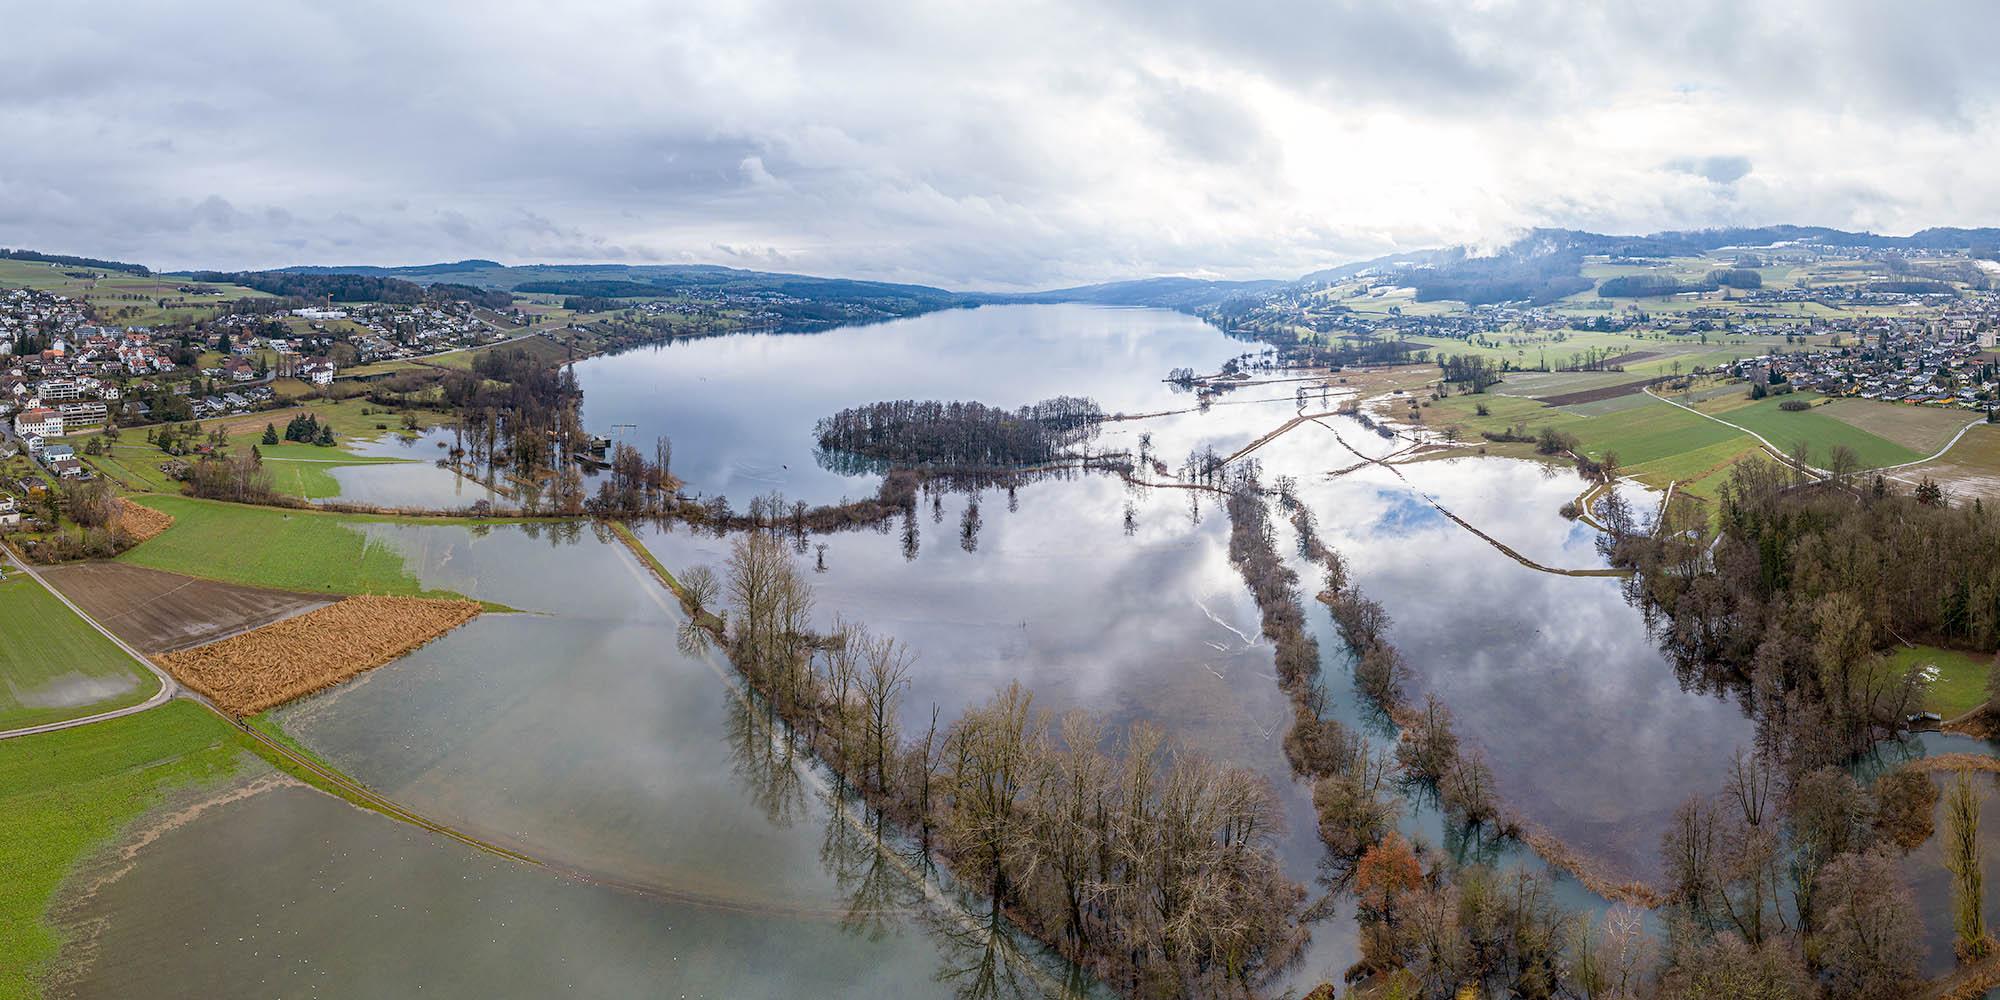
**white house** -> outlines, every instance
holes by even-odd
[[[24,438],[32,436],[45,437],[53,437],[62,435],[64,427],[62,415],[56,411],[45,408],[33,408],[25,411],[16,417],[14,424],[16,434]]]

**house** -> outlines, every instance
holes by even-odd
[[[69,460],[73,460],[77,457],[72,447],[65,445],[53,445],[43,449],[40,456],[44,462],[51,462]]]
[[[315,357],[307,360],[298,366],[298,378],[322,386],[329,385],[333,380],[336,370],[335,364],[325,357]]]
[[[65,479],[82,478],[88,473],[81,461],[74,458],[48,463],[47,467],[57,476]]]
[[[234,358],[227,363],[226,368],[227,375],[232,381],[239,382],[253,381],[256,377],[254,366],[248,361],[241,358]]]
[[[64,429],[64,420],[60,413],[51,409],[39,407],[25,411],[16,417],[14,424],[16,434],[24,438],[31,436],[50,437],[61,436]]]
[[[23,435],[22,443],[31,456],[39,454],[44,447],[45,439],[37,434]]]
[[[20,525],[21,517],[17,501],[10,495],[0,494],[0,527],[13,527]]]
[[[104,403],[95,401],[78,402],[60,404],[57,409],[66,427],[78,426],[89,423],[101,423],[107,418],[107,408]]]

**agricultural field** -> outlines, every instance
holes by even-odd
[[[183,497],[149,496],[143,502],[175,517],[175,524],[158,537],[119,556],[121,563],[252,586],[318,594],[376,594],[451,597],[459,595],[426,591],[405,568],[402,557],[388,546],[371,543],[360,527],[375,519],[311,511],[250,507]]]
[[[0,997],[32,997],[62,943],[47,914],[66,875],[92,852],[174,789],[220,780],[244,767],[254,744],[214,714],[190,701],[176,700],[146,712],[81,727],[0,742],[0,870],[8,874],[0,880]]]
[[[99,622],[133,646],[151,655],[203,644],[327,606],[332,600],[329,596],[249,587],[196,578],[118,562],[85,562],[42,570],[45,579]]]
[[[475,601],[358,595],[245,633],[157,657],[158,662],[180,682],[236,717],[246,717],[345,681],[369,669],[393,661],[479,615],[483,607]]]
[[[1983,413],[1932,406],[1920,406],[1854,398],[1832,399],[1812,412],[1827,415],[1865,431],[1925,455],[1937,453],[1968,425],[1984,421]]]
[[[0,729],[11,729],[84,716],[142,702],[158,690],[158,679],[24,573],[10,572],[0,582]]]
[[[1780,409],[1780,404],[1791,399],[1817,403],[1824,398],[1815,393],[1793,393],[1754,401],[1727,396],[1696,405],[1701,411],[1762,436],[1773,445],[1789,453],[1801,442],[1808,448],[1807,462],[1822,465],[1833,447],[1844,445],[1853,450],[1862,468],[1874,468],[1910,462],[1925,457],[1922,453],[1871,433],[1827,413],[1828,407],[1816,405],[1806,411],[1788,412]]]
[[[1942,484],[1948,494],[1958,498],[2000,499],[2000,425],[1980,425],[1972,428],[1954,445],[1938,459],[1898,471],[1892,477],[1906,484],[1914,484],[1928,477]]]
[[[102,321],[130,325],[167,325],[191,323],[219,315],[227,301],[244,298],[269,298],[267,294],[245,287],[226,284],[211,285],[220,295],[196,296],[178,291],[190,281],[163,275],[144,276],[84,266],[0,259],[0,288],[27,288],[55,293],[87,302]],[[80,278],[69,275],[87,273],[93,277]]]

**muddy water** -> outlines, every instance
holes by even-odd
[[[556,995],[709,997],[786,996],[947,996],[955,984],[940,974],[975,964],[983,951],[964,934],[934,931],[924,918],[903,913],[912,901],[891,886],[850,892],[844,907],[821,911],[693,905],[580,882],[477,851],[293,784],[218,806],[146,846],[133,870],[98,891],[77,916],[77,930],[102,920],[89,949],[96,955],[58,995],[83,997],[153,995],[218,997],[333,996],[547,997]],[[853,855],[865,867],[868,849],[862,844]],[[828,851],[843,849],[836,829]]]
[[[1017,983],[1000,995],[1042,996],[1075,975],[964,916],[976,899],[943,906],[919,890],[916,853],[831,796],[823,778],[774,737],[768,720],[736,693],[725,663],[676,652],[677,615],[628,551],[582,525],[474,527],[368,524],[371,541],[396,547],[425,584],[527,609],[485,616],[408,657],[278,713],[278,723],[350,776],[431,818],[545,861],[570,877],[496,858],[300,788],[221,806],[146,847],[130,872],[83,904],[77,920],[103,928],[97,945],[78,955],[83,995],[120,995],[155,967],[204,995],[409,993],[412,984],[458,996],[543,996],[573,987],[598,995],[948,995],[954,970],[981,968],[993,947],[1008,950],[995,974]],[[169,917],[193,908],[199,920]]]

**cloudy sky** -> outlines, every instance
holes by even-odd
[[[698,262],[988,288],[1042,287],[1153,274],[1290,277],[1329,264],[1446,243],[1494,244],[1537,224],[1619,232],[1789,222],[1900,233],[1932,225],[2000,225],[2000,185],[1992,184],[2000,62],[1989,55],[2000,8],[1987,2],[1599,3],[1091,0],[1044,4],[806,0],[526,4],[498,1],[15,3],[0,10],[0,245],[106,256],[163,267],[432,262],[478,256],[510,262]]]

